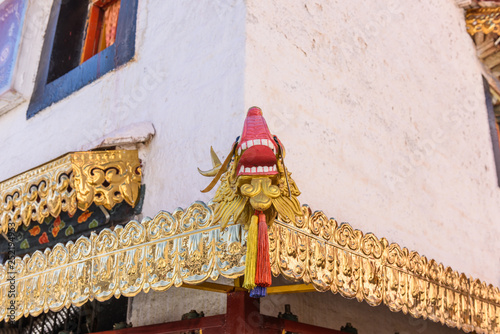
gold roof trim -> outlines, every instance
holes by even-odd
[[[90,237],[81,237],[74,243],[58,244],[52,249],[47,249],[43,252],[37,251],[30,256],[15,259],[14,269],[9,268],[10,264],[0,265],[0,320],[7,318],[9,299],[9,277],[15,277],[15,297],[16,319],[30,314],[35,316],[49,310],[58,311],[71,305],[79,306],[90,300],[96,299],[102,301],[123,295],[129,297],[137,295],[141,291],[147,292],[151,289],[161,291],[185,283],[192,284],[201,283],[209,278],[216,279],[221,275],[230,278],[236,278],[243,274],[245,266],[245,248],[246,233],[240,225],[230,225],[222,233],[219,224],[214,225],[212,209],[202,202],[196,202],[186,210],[178,209],[172,214],[162,211],[152,219],[146,218],[140,223],[136,221],[129,222],[124,227],[118,226],[113,230],[105,229],[98,234],[92,233]]]
[[[345,223],[339,225],[334,219],[328,219],[322,211],[312,212],[309,207],[303,206],[304,218],[296,223],[277,221],[270,235],[270,247],[273,275],[281,274],[287,278],[313,284],[317,291],[331,291],[347,298],[355,298],[359,301],[365,300],[372,307],[383,303],[392,311],[411,315],[416,318],[420,317],[468,332],[485,333],[500,333],[500,292],[498,288],[454,271],[433,260],[395,244],[391,244],[384,238],[380,239],[370,233],[364,234]]]
[[[63,211],[73,215],[77,209],[85,210],[94,202],[109,209],[124,200],[133,207],[137,199],[141,182],[140,162],[137,151],[117,150],[119,151],[103,151],[70,153],[44,165],[31,170],[0,183],[0,228],[2,233],[7,233],[9,229],[17,229],[21,224],[28,226],[32,220],[42,223],[44,219],[50,215],[57,217]]]
[[[466,13],[466,28],[469,34],[473,35],[479,32],[486,34],[494,32],[495,33],[500,34],[500,7],[486,7],[482,8],[467,9]]]
[[[8,294],[10,277],[15,277],[15,299],[16,319],[29,314],[36,315],[49,310],[57,311],[72,304],[78,306],[92,299],[103,301],[115,296],[136,296],[140,291],[163,290],[184,284],[198,284],[210,278],[214,280],[221,276],[235,278],[243,275],[245,267],[246,232],[241,225],[229,225],[222,232],[219,224],[213,224],[213,206],[197,202],[185,210],[178,209],[172,214],[162,211],[152,219],[146,218],[141,222],[131,221],[123,227],[116,227],[114,231],[106,229],[87,238],[82,236],[74,243],[58,244],[53,249],[16,259],[14,268],[9,268],[8,264],[0,265],[0,318],[5,320],[11,300]],[[288,279],[310,283],[319,291],[329,291],[373,305],[385,304],[394,312],[401,311],[414,317],[421,317],[469,332],[490,333],[500,332],[500,290],[479,280],[468,277],[425,257],[370,234],[364,234],[347,224],[339,224],[333,219],[329,219],[321,212],[313,212],[303,205],[304,217],[293,224],[279,217],[270,230],[270,256],[273,275],[282,275]]]

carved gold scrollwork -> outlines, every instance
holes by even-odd
[[[69,155],[8,180],[0,183],[0,218],[1,232],[6,233],[9,227],[9,223],[13,223],[16,230],[22,224],[28,226],[32,220],[42,223],[44,219],[50,215],[57,217],[62,210],[74,215],[76,209],[76,191],[70,186],[72,183],[72,171]]]
[[[185,210],[179,209],[171,213],[161,211],[152,219],[147,217],[141,222],[133,221],[113,231],[106,229],[88,238],[81,237],[75,242],[56,245],[53,249],[16,259],[14,271],[8,265],[0,265],[0,318],[4,319],[7,315],[9,276],[14,272],[16,295],[16,317],[35,315],[51,310],[56,311],[73,304],[77,306],[94,299],[101,301],[120,296],[131,296],[151,290],[162,291],[174,286],[200,283],[210,278],[215,280],[219,277],[236,278],[244,274],[247,233],[242,225],[230,224],[222,230],[220,223],[213,224],[213,207],[198,201]],[[376,306],[383,303],[393,311],[407,313],[416,318],[421,317],[469,332],[484,333],[500,332],[500,290],[479,280],[470,278],[423,256],[371,234],[364,234],[347,224],[339,224],[333,219],[329,219],[321,212],[313,212],[304,205],[304,215],[294,223],[280,216],[269,229],[271,270],[275,276],[282,275],[289,280],[309,282],[319,291],[329,291]]]
[[[473,280],[433,260],[428,261],[426,257],[395,244],[389,244],[385,238],[379,239],[372,234],[365,234],[344,223],[339,226],[334,219],[329,219],[321,212],[312,213],[308,206],[303,206],[304,217],[294,223],[284,217],[278,217],[270,232],[270,255],[273,275],[281,275],[289,279],[310,282],[320,291],[330,290],[347,298],[362,300],[373,306],[383,303],[393,311],[407,313],[414,317],[428,319],[460,329],[465,332],[488,333],[500,332],[500,293],[499,289],[478,280]]]
[[[137,155],[137,151],[108,151],[98,152],[79,152],[71,154],[71,161],[74,173],[74,183],[77,190],[78,209],[85,210],[94,202],[98,205],[103,205],[106,209],[110,210],[115,204],[120,203],[124,200],[133,207],[138,196],[141,180],[141,175],[140,162]]]
[[[491,33],[495,33],[500,34],[500,7],[486,7],[484,8],[480,8],[468,9],[466,12],[466,29],[470,35],[474,35],[475,33],[482,32],[486,34]]]
[[[141,181],[140,162],[136,151],[101,151],[97,152],[81,152],[68,154],[56,160],[0,183],[0,227],[2,233],[6,233],[10,227],[16,229],[23,224],[27,226],[33,221],[41,223],[50,215],[56,218],[62,212],[67,212],[71,215],[75,214],[77,207],[83,210],[87,209],[93,202],[110,209],[116,204],[125,201],[134,207],[138,197]]]
[[[186,210],[178,209],[173,213],[161,212],[152,219],[146,218],[142,222],[132,221],[122,227],[118,225],[114,230],[104,229],[98,234],[92,233],[89,238],[81,237],[75,242],[69,242],[65,245],[57,244],[52,250],[48,249],[44,252],[36,251],[31,256],[27,255],[22,259],[16,257],[14,274],[16,297],[14,301],[16,306],[16,318],[29,315],[36,315],[49,310],[58,311],[71,305],[79,306],[89,300],[97,299],[103,301],[115,296],[134,296],[141,291],[147,292],[151,289],[159,291],[184,284],[196,284],[211,278],[215,280],[221,275],[228,278],[235,278],[242,275],[245,267],[246,233],[241,225],[229,225],[221,231],[221,226],[213,224],[212,208],[201,202],[196,202]],[[0,318],[5,319],[7,312],[6,307],[11,301],[8,295],[9,285],[9,264],[0,265]]]

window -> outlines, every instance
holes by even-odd
[[[87,32],[81,58],[82,63],[106,48],[114,44],[116,36],[116,31],[121,0],[96,0],[92,5],[90,9]]]
[[[69,1],[63,2],[60,6],[56,29],[52,46],[52,50],[50,58],[47,81],[49,83],[60,77],[78,66],[80,57],[82,41],[85,35],[85,23],[87,15],[88,5],[87,1]]]
[[[27,118],[33,117],[38,112],[94,81],[108,72],[129,61],[135,55],[135,43],[137,0],[54,0],[46,33],[34,90],[27,113]]]

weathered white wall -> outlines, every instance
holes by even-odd
[[[303,194],[298,198],[316,210],[320,209],[340,222],[347,221],[354,227],[398,243],[460,271],[496,285],[500,285],[500,247],[497,239],[500,234],[500,189],[497,184],[481,76],[472,41],[465,30],[463,11],[450,0],[430,1],[367,0],[354,2],[307,0],[289,2],[248,0],[245,105],[257,104],[262,107],[270,126],[287,148],[287,164]]]

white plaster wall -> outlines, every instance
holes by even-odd
[[[471,38],[466,34],[463,13],[451,0],[417,1],[384,0],[344,1],[303,0],[290,2],[249,0],[247,8],[247,39],[245,85],[245,106],[258,105],[262,107],[272,131],[279,136],[287,149],[286,163],[302,193],[298,200],[341,221],[348,221],[354,227],[398,243],[455,269],[498,286],[500,282],[500,190],[497,183],[480,70]]]

